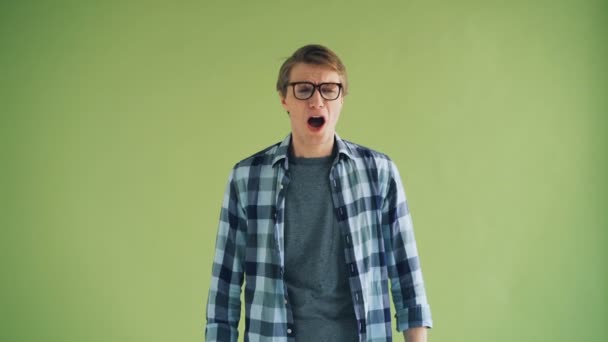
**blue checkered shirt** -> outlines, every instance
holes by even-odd
[[[433,326],[424,286],[409,208],[396,166],[386,155],[341,139],[336,135],[337,153],[329,175],[333,204],[344,240],[349,281],[361,341],[391,341],[392,333],[389,294],[389,284],[396,312],[397,330],[402,331],[412,327]],[[293,312],[284,280],[284,231],[285,189],[289,185],[288,150],[292,138],[289,134],[284,140],[236,164],[230,174],[221,209],[207,308],[206,341],[237,341],[241,306],[241,288],[245,280],[245,341],[295,341],[298,332],[294,328]]]

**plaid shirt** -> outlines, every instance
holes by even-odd
[[[392,335],[389,294],[389,283],[396,312],[397,330],[402,331],[411,327],[432,326],[414,235],[411,217],[397,168],[386,155],[341,139],[336,134],[337,154],[329,175],[333,205],[344,238],[349,282],[361,341],[391,341]],[[284,280],[284,246],[283,242],[285,197],[285,190],[289,183],[288,150],[291,139],[291,134],[282,141],[236,164],[229,178],[221,211],[207,307],[206,341],[237,341],[241,304],[241,287],[245,279],[245,341],[295,341],[293,312]]]

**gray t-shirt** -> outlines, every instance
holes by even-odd
[[[344,252],[344,241],[334,211],[331,194],[329,175],[334,156],[319,158],[296,158],[290,154],[289,161],[289,175],[290,181],[286,194],[284,243],[285,247],[285,272],[284,277],[287,287],[289,300],[293,310],[296,341],[309,342],[322,342],[326,341],[345,342],[358,341],[357,324],[349,284]]]

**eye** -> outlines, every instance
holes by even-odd
[[[312,86],[308,84],[300,84],[296,85],[296,91],[304,93],[309,92],[312,90]]]
[[[326,94],[336,94],[339,90],[339,86],[336,84],[323,84],[321,88],[321,91]]]
[[[314,90],[313,86],[309,84],[296,84],[294,88],[296,93],[296,96],[305,98],[309,96]]]

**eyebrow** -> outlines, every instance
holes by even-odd
[[[316,85],[321,84],[329,83],[334,84],[340,84],[343,82],[337,81],[325,81],[316,83],[311,81],[292,81],[288,83],[308,83]]]

